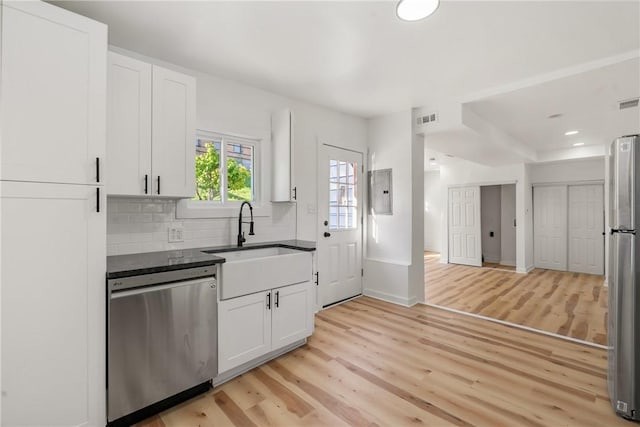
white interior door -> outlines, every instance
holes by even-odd
[[[482,266],[481,231],[481,225],[480,186],[471,186],[472,187],[449,188],[449,263],[477,266]]]
[[[319,281],[319,301],[323,307],[362,293],[362,166],[362,154],[351,151],[325,145],[320,145],[318,176],[318,244],[317,249]]]
[[[540,186],[534,188],[534,261],[536,267],[541,268],[559,270],[567,270],[567,185],[558,186]]]
[[[594,185],[569,186],[569,271],[600,275],[604,274],[604,192],[602,184]]]

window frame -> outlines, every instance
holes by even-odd
[[[253,207],[254,216],[271,216],[271,204],[266,202],[268,195],[264,195],[264,178],[262,174],[264,157],[261,149],[262,142],[260,138],[196,129],[196,139],[203,139],[220,142],[220,164],[221,186],[220,190],[221,200],[217,201],[184,199],[177,201],[176,215],[177,219],[201,218],[227,218],[236,217],[243,201],[233,200],[228,200],[227,175],[227,162],[226,143],[235,144],[250,145],[253,151],[252,188],[253,198],[250,202]],[[194,162],[195,160],[195,142],[194,144]]]

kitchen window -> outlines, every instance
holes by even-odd
[[[183,200],[178,203],[178,217],[189,218],[223,217],[237,215],[237,209],[242,201],[250,201],[255,205],[260,202],[258,177],[259,153],[259,140],[255,139],[199,130],[196,136],[194,155],[195,155],[195,180],[196,184],[195,193],[191,200]]]

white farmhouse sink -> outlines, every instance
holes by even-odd
[[[278,247],[271,247],[273,248],[249,249],[216,253],[216,255],[225,258],[227,263],[236,261],[274,256],[292,254],[302,252],[294,249]]]
[[[220,291],[220,299],[227,299],[303,282],[310,281],[312,277],[312,256],[310,252],[278,247],[273,248],[247,249],[237,251],[216,253],[217,256],[224,257],[227,261],[221,265]]]

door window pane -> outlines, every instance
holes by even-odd
[[[329,230],[352,229],[357,227],[357,181],[355,172],[357,169],[357,164],[338,160],[330,160],[329,165]]]

